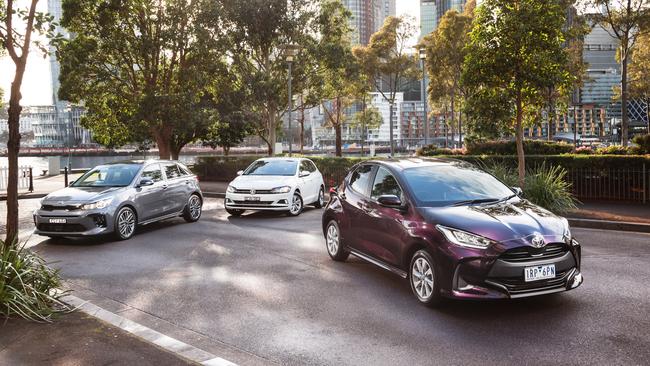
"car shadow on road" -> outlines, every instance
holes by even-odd
[[[292,217],[288,215],[285,211],[247,211],[241,216],[235,216],[231,215],[227,216],[228,221],[236,222],[248,219],[275,219],[282,218],[291,219]],[[305,207],[301,214],[304,214],[315,211],[319,209],[312,207]]]

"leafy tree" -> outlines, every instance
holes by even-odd
[[[205,133],[208,125],[204,112],[211,97],[208,91],[214,75],[219,73],[225,66],[219,23],[218,3],[206,0],[126,0],[119,2],[107,2],[96,0],[64,0],[62,24],[75,35],[72,40],[65,42],[59,50],[61,66],[61,97],[72,102],[85,104],[86,112],[82,124],[93,131],[94,138],[103,145],[114,146],[151,139],[157,143],[160,159],[176,159],[183,146]]]
[[[20,146],[19,120],[22,109],[20,102],[22,98],[21,88],[31,48],[35,47],[43,53],[47,52],[46,46],[40,39],[51,40],[55,42],[60,39],[55,33],[55,26],[52,22],[52,16],[36,11],[38,0],[29,0],[27,8],[21,8],[12,0],[0,0],[0,48],[8,53],[15,68],[13,79],[11,85],[8,112],[8,129],[9,135],[7,144],[8,156],[7,208],[6,235],[4,245],[9,246],[16,242],[18,231],[18,201],[17,197],[18,157]]]
[[[365,96],[362,100],[362,110],[355,113],[352,119],[351,126],[353,126],[361,129],[362,133],[361,146],[362,155],[363,153],[364,143],[367,139],[367,134],[368,130],[375,129],[379,128],[383,122],[383,118],[379,110],[375,107],[368,107],[366,101]]]
[[[561,0],[485,0],[476,10],[476,17],[466,58],[462,80],[468,88],[468,113],[473,119],[484,120],[491,119],[491,124],[497,126],[496,130],[507,131],[514,131],[517,147],[519,184],[524,187],[525,163],[523,144],[523,134],[524,124],[536,119],[544,99],[543,91],[548,87],[572,82],[572,77],[567,71],[567,54],[563,48],[565,37],[562,29],[566,21],[566,14]]]
[[[252,124],[253,131],[266,142],[269,155],[273,155],[278,131],[282,123],[282,117],[287,109],[287,63],[282,51],[286,45],[294,45],[300,48],[293,64],[292,82],[294,90],[303,90],[307,76],[305,61],[309,59],[308,52],[315,41],[314,22],[318,9],[311,0],[250,0],[246,1],[230,0],[221,0],[224,15],[222,28],[228,30],[227,36],[230,46],[228,57],[232,64],[232,71],[240,76],[245,89],[249,90],[248,110],[258,115]]]
[[[212,147],[214,149],[222,146],[225,156],[228,156],[231,148],[240,144],[249,133],[250,127],[247,123],[242,112],[235,112],[228,115],[227,118],[216,120],[210,127],[206,138],[204,141],[204,145]]]
[[[465,57],[467,53],[467,45],[470,41],[469,34],[472,28],[473,15],[476,4],[474,0],[467,3],[463,13],[459,13],[453,9],[445,13],[436,30],[425,37],[422,42],[426,52],[426,68],[429,78],[428,97],[434,109],[440,110],[450,104],[451,110],[451,124],[455,126],[456,111],[461,110],[466,92],[461,79]],[[462,113],[458,113],[459,123],[459,141],[462,145]],[[461,104],[461,108],[456,108],[457,104]]]
[[[650,48],[650,34],[645,33],[639,36],[635,50],[632,54],[629,66],[629,90],[630,96],[644,101],[646,105],[646,119],[648,122],[648,132],[650,135]]]
[[[357,46],[353,49],[353,53],[368,80],[373,80],[376,89],[389,104],[390,128],[390,147],[392,156],[394,149],[393,122],[392,115],[397,92],[409,81],[417,79],[419,74],[416,59],[407,52],[409,48],[408,42],[414,33],[415,29],[409,18],[388,16],[380,30],[372,35],[369,44],[365,46]]]
[[[618,52],[621,66],[621,80],[620,87],[622,120],[621,129],[621,142],[624,147],[628,147],[628,138],[629,118],[628,113],[629,87],[628,83],[629,81],[628,68],[631,54],[642,34],[648,31],[648,26],[650,23],[650,0],[590,0],[592,6],[605,10],[600,13],[594,15],[594,20],[601,24],[606,31],[613,37],[619,40],[620,43]]]

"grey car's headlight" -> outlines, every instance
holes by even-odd
[[[485,249],[495,242],[489,239],[479,235],[474,234],[464,231],[440,225],[436,225],[436,227],[446,238],[450,242],[458,246],[479,249]]]
[[[236,189],[233,186],[229,185],[228,184],[227,191],[229,193],[235,193]]]
[[[113,199],[112,197],[108,198],[98,201],[82,205],[80,209],[84,210],[102,209],[109,206]]]
[[[287,193],[291,191],[291,187],[289,186],[283,186],[281,187],[277,187],[272,189],[271,192],[274,193]]]

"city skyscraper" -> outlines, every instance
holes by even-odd
[[[350,21],[350,25],[353,30],[352,43],[367,45],[371,36],[382,26],[384,19],[390,15],[396,15],[396,0],[343,0],[343,4],[352,14]]]
[[[438,21],[437,14],[437,8],[435,0],[420,0],[420,40],[437,28]]]

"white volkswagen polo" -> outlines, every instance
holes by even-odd
[[[303,209],[304,205],[312,204],[319,209],[324,206],[324,183],[322,175],[311,160],[303,158],[282,158],[263,158],[255,161],[243,171],[238,172],[238,176],[228,185],[225,201],[225,209],[230,215],[239,216],[247,210],[264,210],[285,211],[292,216],[298,216]]]

